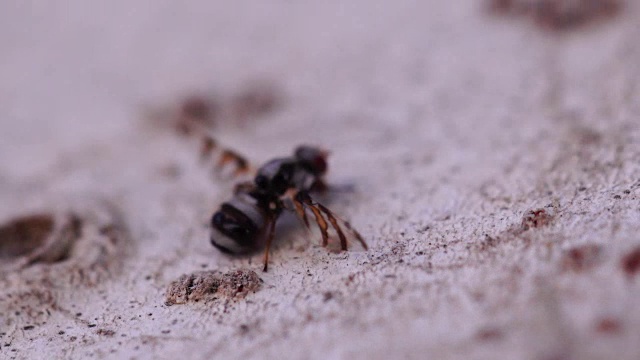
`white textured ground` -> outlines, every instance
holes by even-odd
[[[640,359],[640,279],[628,254],[640,246],[640,15],[633,1],[618,18],[562,33],[541,30],[525,19],[490,16],[474,1],[187,1],[76,1],[63,2],[2,1],[0,12],[0,221],[36,211],[77,211],[85,223],[84,240],[67,261],[25,267],[0,266],[0,358],[255,358]],[[167,131],[150,131],[141,118],[146,106],[168,103],[191,91],[206,90],[226,97],[256,79],[273,83],[284,95],[280,110],[244,124],[223,123],[216,129],[219,140],[259,162],[288,153],[298,143],[320,144],[332,150],[330,182],[339,188],[327,203],[361,231],[372,247],[368,252],[333,254],[307,243],[302,230],[280,229],[269,273],[261,273],[261,255],[238,259],[222,255],[208,244],[206,224],[214,208],[227,198],[233,184],[211,180],[197,162],[192,146]],[[263,280],[262,289],[241,300],[165,306],[165,288],[180,275],[202,270],[254,269]],[[529,211],[545,208],[550,223],[526,226]],[[112,242],[104,223],[116,227],[118,241]]]

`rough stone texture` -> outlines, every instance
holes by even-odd
[[[88,207],[79,217],[102,211],[101,199],[108,199],[120,215],[130,240],[104,268],[67,271],[84,253],[61,262],[39,263],[2,275],[0,293],[0,357],[23,359],[47,355],[59,358],[255,358],[622,359],[640,359],[640,277],[638,273],[640,237],[640,19],[638,5],[630,0],[615,16],[561,32],[543,30],[522,18],[489,13],[485,3],[469,1],[234,1],[77,1],[63,3],[5,1],[0,4],[0,218],[6,221],[50,209]],[[252,83],[273,83],[282,93],[281,103],[266,115],[240,111],[242,122],[229,115],[217,118],[216,138],[258,163],[290,152],[297,143],[315,143],[332,150],[329,181],[336,189],[326,202],[366,236],[370,251],[332,254],[317,246],[291,221],[280,226],[269,272],[261,273],[261,255],[230,259],[208,244],[207,223],[213,209],[230,195],[233,183],[214,180],[197,162],[197,149],[165,128],[155,130],[144,120],[150,109],[173,106],[192,94],[212,94],[227,102]],[[260,291],[221,307],[214,302],[165,306],[166,287],[182,274],[205,270],[224,271],[255,270],[264,282]],[[86,243],[99,244],[99,230]]]

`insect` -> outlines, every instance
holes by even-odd
[[[324,191],[328,188],[323,178],[327,171],[327,162],[328,152],[317,147],[305,145],[298,146],[292,155],[270,160],[256,170],[244,157],[232,150],[222,147],[208,134],[211,129],[196,116],[202,112],[184,111],[193,107],[191,103],[184,103],[182,109],[181,116],[177,117],[175,129],[181,134],[199,138],[201,142],[200,157],[202,162],[210,162],[213,158],[217,158],[215,165],[216,173],[231,167],[233,176],[242,176],[253,175],[253,180],[238,183],[235,187],[232,198],[221,204],[220,208],[212,215],[210,241],[212,245],[225,254],[244,254],[257,250],[264,245],[264,272],[268,269],[270,247],[275,235],[275,224],[284,211],[291,211],[296,215],[307,229],[311,229],[308,213],[312,214],[322,238],[322,246],[329,249],[342,251],[357,247],[367,250],[367,245],[362,236],[345,221],[336,216],[332,211],[312,198],[311,193]]]
[[[275,224],[285,209],[294,212],[307,228],[311,226],[306,212],[312,213],[322,236],[322,246],[345,250],[356,244],[367,250],[367,245],[362,236],[345,221],[339,218],[328,208],[312,199],[310,193],[323,190],[327,187],[323,179],[327,169],[327,152],[317,147],[303,145],[297,147],[292,156],[277,158],[267,162],[257,170],[253,181],[239,183],[235,188],[233,196],[229,201],[223,203],[211,218],[211,244],[224,253],[233,254],[249,253],[265,244],[264,263],[264,271],[268,270],[269,254],[270,248],[275,235]],[[249,172],[250,168],[246,160],[235,152],[223,149],[217,165],[218,169],[232,162],[236,166],[235,175]],[[210,137],[204,139],[201,155],[205,159],[216,147],[215,141]],[[336,234],[337,238],[329,236],[330,230]]]

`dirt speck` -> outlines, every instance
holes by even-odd
[[[596,321],[595,329],[598,333],[609,334],[616,334],[622,332],[622,325],[619,319],[608,317],[604,317]]]
[[[494,341],[502,339],[504,335],[502,331],[500,329],[493,327],[486,327],[482,328],[477,331],[475,336],[478,340],[483,341]]]
[[[168,129],[184,136],[204,135],[222,124],[244,125],[247,121],[252,120],[271,113],[279,109],[284,103],[283,91],[275,83],[262,80],[253,80],[231,93],[194,91],[190,94],[168,104],[153,106],[145,110],[145,125],[150,129]]]
[[[203,271],[181,276],[179,279],[171,283],[167,288],[165,305],[183,304],[189,302],[197,302],[201,301],[208,302],[220,299],[241,299],[251,292],[255,292],[260,289],[262,281],[254,271],[241,269],[223,273],[216,271]]]
[[[532,228],[539,228],[547,225],[553,220],[553,216],[545,209],[537,209],[528,211],[523,218],[521,224],[521,230],[526,231]]]
[[[175,126],[176,130],[179,134],[188,135],[195,131],[211,128],[215,125],[217,116],[220,110],[220,105],[214,98],[201,95],[193,94],[184,98],[180,104],[180,109],[175,122]]]
[[[239,332],[241,335],[245,335],[250,331],[250,327],[246,324],[241,324],[239,327]]]
[[[99,335],[108,337],[112,337],[115,335],[115,331],[110,329],[99,329],[95,332]]]
[[[246,86],[231,98],[228,105],[231,116],[235,121],[243,122],[251,118],[269,114],[278,108],[283,103],[283,97],[280,90],[273,84],[266,82],[261,82],[255,81]]]
[[[571,30],[590,23],[614,18],[619,13],[623,7],[623,0],[489,0],[487,6],[490,12],[496,14],[530,18],[539,27],[548,30],[558,31]]]
[[[563,270],[568,270],[577,272],[584,271],[596,265],[601,256],[602,250],[601,246],[594,244],[585,244],[568,249],[562,256],[561,265]]]
[[[215,115],[217,106],[214,101],[211,100],[199,95],[192,95],[185,98],[182,103],[181,108],[182,115],[191,119],[197,120],[208,124],[212,122]]]
[[[621,266],[624,272],[629,276],[634,276],[640,269],[640,245],[623,256],[621,260]]]
[[[160,176],[165,178],[169,180],[175,180],[179,178],[182,174],[182,169],[179,164],[174,163],[170,163],[165,165],[158,168],[158,173]]]
[[[573,131],[573,135],[579,145],[583,146],[587,146],[596,145],[602,143],[603,139],[603,135],[595,130],[587,127],[576,127]]]

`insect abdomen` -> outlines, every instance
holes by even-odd
[[[257,206],[255,199],[247,194],[239,194],[233,198],[228,202],[222,204],[221,208],[212,216],[211,223],[212,227],[210,240],[213,246],[226,253],[245,253],[256,249],[259,244],[259,235],[265,223],[263,212]]]

